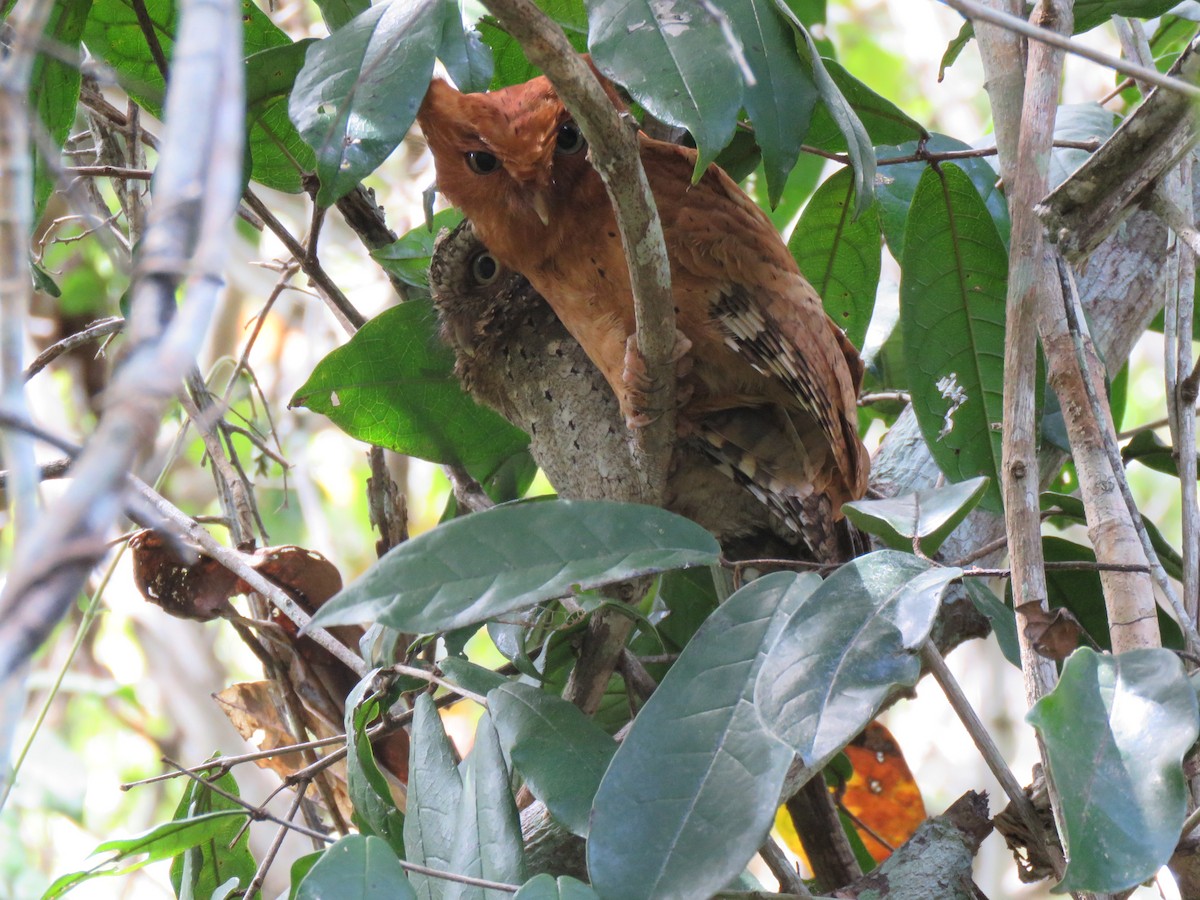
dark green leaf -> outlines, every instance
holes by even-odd
[[[29,82],[29,97],[49,141],[56,148],[61,148],[74,122],[80,92],[81,76],[79,66],[40,52],[34,60]],[[52,42],[61,54],[78,50],[85,23],[92,7],[92,0],[56,0],[51,7],[43,36],[44,40]],[[33,153],[34,205],[32,213],[34,223],[39,218],[55,185],[52,168],[38,150]]]
[[[534,797],[542,801],[556,820],[577,836],[586,837],[593,798],[617,746],[615,741],[573,704],[530,685],[508,684],[488,694],[488,707],[503,746]]]
[[[897,260],[903,259],[904,238],[911,202],[921,178],[929,165],[924,162],[880,165],[876,179],[876,190],[884,236],[893,255]],[[968,176],[984,201],[1006,246],[1011,226],[1006,199],[996,187],[998,174],[986,161],[980,158],[964,158],[955,162]],[[926,149],[931,153],[941,153],[973,150],[970,146],[956,139],[934,133],[926,143]],[[882,146],[875,149],[879,160],[909,157],[918,151],[918,143],[913,141],[897,146]]]
[[[430,225],[420,224],[391,244],[371,251],[372,258],[379,262],[387,273],[410,285],[427,289],[429,268],[434,242],[442,229],[453,229],[463,218],[461,213],[451,208],[435,214]]]
[[[744,78],[735,56],[737,50],[727,18],[715,5],[694,0],[676,0],[668,4],[642,0],[585,0],[589,24],[589,45],[594,62],[607,75],[626,87],[633,98],[658,120],[688,129],[699,150],[696,172],[701,172],[731,140],[743,99]]]
[[[390,550],[374,567],[320,609],[314,622],[324,626],[377,620],[408,633],[428,633],[460,627],[577,591],[689,565],[711,565],[719,559],[720,548],[712,535],[692,522],[661,509],[635,504],[559,500],[505,505],[446,523]]]
[[[300,857],[293,862],[289,873],[290,885],[288,900],[295,900],[303,880],[325,853],[324,849]]]
[[[473,29],[464,28],[459,3],[447,2],[444,6],[442,34],[438,54],[451,77],[462,92],[479,92],[487,90],[493,74],[492,49],[484,43],[479,33]]]
[[[802,271],[820,295],[827,313],[857,347],[862,347],[871,317],[880,275],[882,251],[880,225],[877,209],[874,204],[855,219],[854,210],[852,172],[842,169],[829,178],[816,192],[806,207],[788,243],[788,247]]]
[[[436,462],[462,465],[489,474],[499,463],[529,443],[526,435],[494,412],[479,406],[464,392],[453,372],[453,354],[437,337],[436,314],[427,300],[413,300],[390,309],[366,323],[348,342],[325,357],[290,402],[325,415],[354,438]]]
[[[771,206],[766,179],[765,167],[760,163],[743,188],[767,214],[778,231],[785,235],[793,226],[802,207],[812,194],[819,182],[826,162],[823,157],[803,152],[787,178],[783,192],[774,210]]]
[[[763,663],[755,691],[755,705],[764,722],[800,755],[807,767],[821,768],[874,717],[894,686],[915,684],[920,672],[919,649],[929,632],[947,586],[962,574],[956,567],[935,568],[909,554],[884,549],[857,559],[837,570],[794,611]]]
[[[321,185],[316,199],[321,205],[330,206],[373,170],[390,154],[407,133],[429,84],[442,33],[445,0],[396,0],[367,9],[332,35],[311,46],[288,103],[291,120],[315,152]]]
[[[520,821],[509,783],[509,775],[497,734],[489,715],[485,714],[477,725],[473,749],[464,763],[462,793],[454,826],[450,868],[454,873],[519,885],[526,877]],[[443,900],[462,900],[469,897],[484,900],[508,900],[510,893],[484,890],[449,881],[444,888]]]
[[[256,873],[257,865],[249,847],[249,834],[242,816],[227,819],[223,829],[206,841],[187,850],[172,860],[170,875],[177,897],[186,886],[194,897],[212,897],[220,886],[232,880],[242,888],[246,888]],[[241,793],[233,773],[227,772],[216,778],[209,777],[208,782],[190,781],[172,817],[178,821],[217,811],[243,811],[236,802],[210,789],[208,784],[236,797]]]
[[[30,265],[34,290],[44,293],[53,298],[58,298],[62,296],[62,290],[49,273],[43,268],[30,260]]]
[[[989,620],[1002,652],[1007,660],[1015,666],[1021,668],[1019,641],[1016,628],[1015,615],[1012,608],[999,599],[980,579],[968,578],[963,580],[967,595],[977,610]]]
[[[761,151],[771,208],[779,203],[809,126],[810,118],[818,98],[817,89],[808,70],[797,57],[797,47],[791,29],[780,17],[773,0],[745,0],[722,5],[742,45],[746,61],[756,83],[745,85],[743,104],[754,126],[754,137]]]
[[[1108,21],[1114,16],[1147,19],[1162,15],[1177,4],[1179,0],[1078,0],[1074,5],[1074,34],[1080,34]]]
[[[453,750],[431,696],[422,692],[415,701],[411,735],[408,792],[403,836],[408,861],[438,870],[449,871],[453,842],[454,814],[461,802],[462,785]],[[413,872],[410,877],[419,900],[440,900],[444,892],[446,881]]]
[[[269,47],[246,58],[246,106],[252,115],[262,110],[269,101],[285,98],[292,89],[296,77],[303,66],[308,48],[315,43],[315,39],[306,39],[292,43]]]
[[[527,81],[541,73],[539,69],[528,62],[518,42],[498,27],[490,17],[480,21],[479,28],[484,41],[491,49],[494,62],[494,71],[489,89],[493,90]],[[581,53],[586,52],[588,31],[587,16],[582,0],[536,0],[536,5],[561,27],[575,50]]]
[[[1178,467],[1172,446],[1161,439],[1153,429],[1142,429],[1134,434],[1121,450],[1121,458],[1127,464],[1134,460],[1153,470],[1177,477],[1179,477]]]
[[[762,662],[790,614],[821,582],[812,574],[776,573],[758,579],[731,596],[703,625],[642,709],[605,774],[595,801],[588,847],[588,868],[594,888],[603,896],[674,897],[708,897],[736,877],[766,838],[793,753],[766,730],[750,702]]]
[[[599,895],[588,885],[568,876],[561,876],[556,879],[551,875],[543,873],[526,882],[514,896],[512,900],[600,900]]]
[[[886,545],[896,550],[913,550],[914,540],[919,541],[920,551],[929,556],[934,555],[942,543],[977,504],[988,486],[988,478],[979,477],[943,487],[885,499],[854,501],[843,505],[843,510],[857,527],[881,538]]]
[[[860,121],[867,134],[869,145],[889,145],[915,141],[927,136],[925,129],[893,103],[875,92],[851,74],[838,62],[826,58],[824,65],[833,84]],[[840,126],[833,113],[833,108],[827,101],[815,110],[806,143],[824,150],[835,152],[845,152],[852,149],[844,128]]]
[[[348,792],[354,807],[354,820],[361,833],[375,835],[385,840],[397,855],[404,854],[404,815],[397,809],[387,780],[377,765],[371,743],[365,733],[367,728],[381,713],[380,699],[364,699],[373,692],[376,672],[371,672],[358,683],[346,699],[344,725],[347,738],[347,776]]]
[[[923,174],[911,207],[905,239],[900,292],[901,319],[912,403],[923,436],[937,464],[951,480],[958,481],[987,474],[993,481],[984,504],[998,510],[1001,436],[996,427],[1002,420],[1007,253],[985,205],[967,175],[954,164],[946,164]]]
[[[342,838],[328,848],[304,878],[296,893],[296,900],[401,900],[416,900],[416,895],[396,855],[384,840],[377,837],[354,834]]]
[[[1170,859],[1187,811],[1187,788],[1181,761],[1198,736],[1197,700],[1177,655],[1164,649],[1133,650],[1116,656],[1099,655],[1084,647],[1067,660],[1058,685],[1029,712],[1027,718],[1040,733],[1048,757],[1050,773],[1061,798],[1067,868],[1056,891],[1121,892],[1149,878]]]
[[[336,31],[370,7],[370,0],[315,0],[324,21],[330,32]]]
[[[444,674],[453,684],[478,694],[485,695],[492,690],[508,682],[506,677],[492,670],[458,657],[448,656],[437,663]]]
[[[974,29],[973,22],[969,19],[965,19],[957,35],[948,44],[943,54],[939,67],[938,82],[942,83],[946,71],[956,62],[962,51],[974,37]]]

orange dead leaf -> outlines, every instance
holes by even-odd
[[[848,812],[866,827],[857,829],[868,851],[878,863],[890,856],[890,850],[874,836],[872,832],[893,848],[898,847],[908,839],[927,816],[920,791],[895,740],[887,729],[877,722],[873,722],[844,750],[853,767],[854,775],[845,786],[841,802]]]

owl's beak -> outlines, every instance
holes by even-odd
[[[531,203],[533,209],[544,226],[549,226],[550,222],[550,208],[548,198],[544,190],[538,188],[533,191]]]

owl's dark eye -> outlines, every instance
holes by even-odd
[[[495,155],[486,151],[469,151],[465,154],[468,167],[478,174],[485,175],[490,174],[498,170],[501,167],[499,161]]]
[[[556,152],[565,155],[573,155],[583,150],[587,143],[578,126],[573,121],[567,120],[558,127],[556,139]]]
[[[491,284],[499,277],[500,267],[497,261],[490,253],[482,252],[474,258],[471,264],[472,275],[478,285],[485,286]]]

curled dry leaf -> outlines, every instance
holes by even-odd
[[[1084,633],[1083,627],[1071,612],[1064,608],[1044,609],[1038,601],[1031,601],[1017,606],[1016,611],[1024,617],[1026,623],[1024,632],[1035,652],[1056,662],[1064,660],[1079,646],[1081,637]]]
[[[192,565],[180,558],[175,548],[154,531],[142,530],[129,540],[135,584],[145,598],[173,616],[200,621],[206,621],[234,614],[230,599],[240,579],[211,557],[203,555]]]

